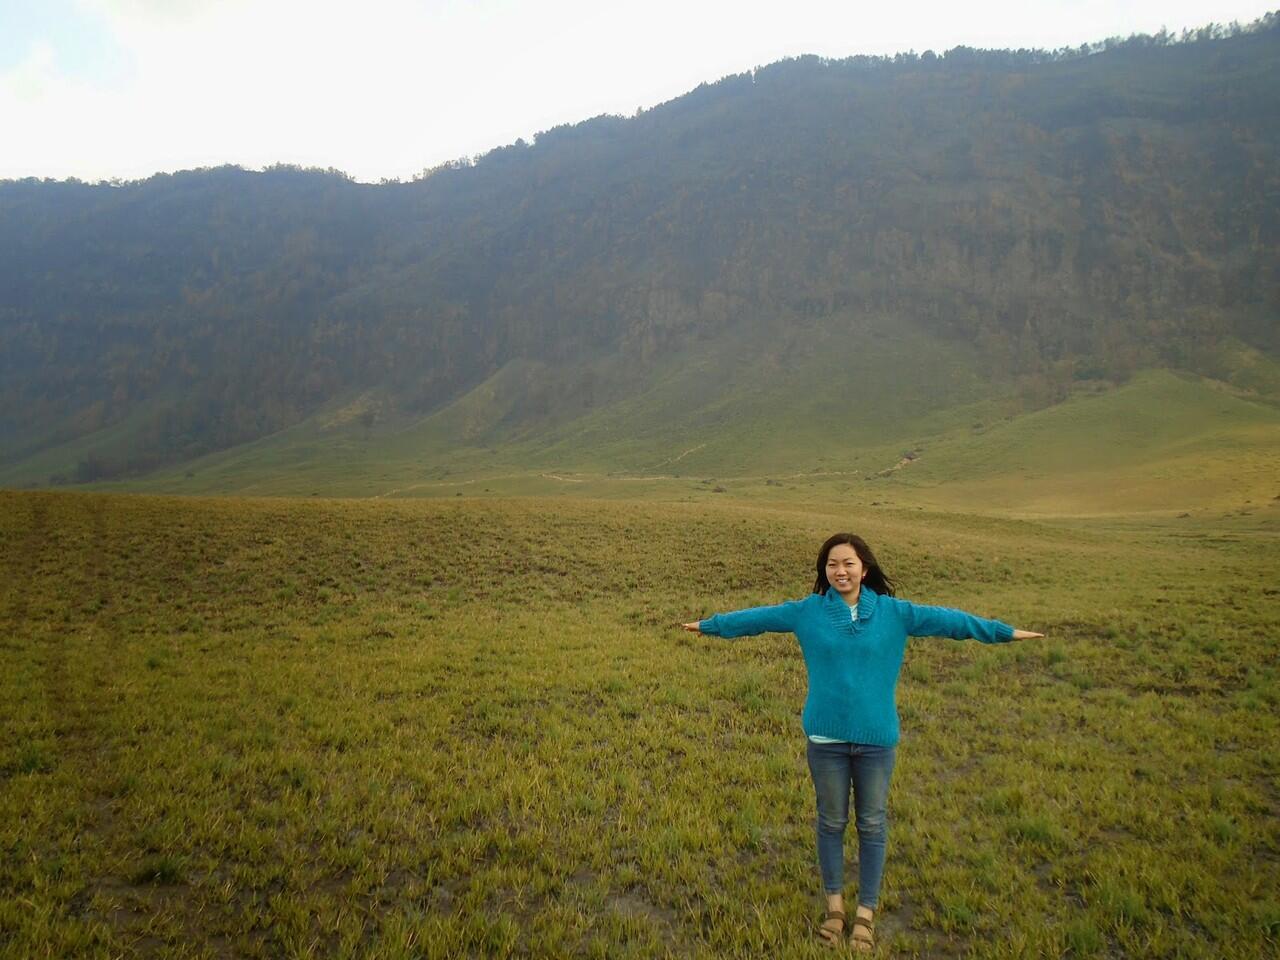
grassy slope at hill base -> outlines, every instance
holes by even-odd
[[[1273,404],[1236,395],[1213,381],[1153,370],[1110,392],[1077,396],[1064,403],[961,436],[945,436],[928,445],[901,475],[902,482],[920,490],[923,502],[1022,514],[1116,513],[1259,508],[1280,495],[1280,410]]]
[[[698,473],[734,475],[814,469],[873,470],[893,461],[914,431],[937,432],[969,425],[976,410],[989,416],[1012,409],[1009,386],[986,382],[974,372],[980,364],[972,351],[883,318],[842,316],[793,329],[786,340],[747,327],[671,358],[656,358],[638,372],[602,360],[596,366],[559,368],[521,362],[507,365],[479,386],[432,416],[406,422],[391,415],[379,429],[365,429],[344,414],[347,400],[290,430],[121,485],[133,489],[166,492],[368,496],[411,485],[505,474],[535,475],[569,470],[645,476]],[[47,483],[55,459],[45,455],[36,465],[15,464],[0,472],[0,484]],[[590,404],[573,394],[547,400],[546,391],[591,377],[599,383]],[[379,402],[363,396],[354,405]],[[61,471],[74,474],[73,461]]]
[[[756,395],[749,379],[735,386],[719,427],[673,427],[664,440],[658,425],[671,419],[694,387],[688,378],[656,389],[674,396],[669,416],[651,412],[643,430],[637,418],[652,398],[641,395],[556,428],[559,433],[534,440],[494,436],[494,447],[442,434],[436,418],[399,432],[365,434],[310,425],[138,481],[104,488],[147,492],[302,496],[411,497],[498,495],[705,500],[726,492],[738,497],[818,503],[837,500],[1024,516],[1196,514],[1217,517],[1240,511],[1270,515],[1280,491],[1280,408],[1268,400],[1238,393],[1219,381],[1152,370],[1115,389],[1080,392],[1059,405],[1015,415],[1015,400],[940,363],[926,368],[935,384],[933,399],[881,415],[868,405],[886,389],[875,377],[854,380],[849,401],[829,402],[821,395],[798,407],[799,384],[775,379],[770,390]],[[904,335],[889,353],[908,351],[919,345]],[[602,439],[638,431],[627,443]],[[492,412],[488,430],[506,414]]]
[[[805,673],[793,640],[779,635],[729,642],[680,633],[676,620],[806,593],[816,544],[835,527],[862,530],[911,599],[962,606],[1049,633],[1047,640],[999,647],[925,639],[911,642],[898,696],[905,733],[891,797],[890,850],[878,934],[895,957],[1272,957],[1280,934],[1277,606],[1280,542],[1252,519],[1047,523],[856,505],[726,501],[686,504],[504,498],[396,501],[170,498],[62,493],[0,493],[0,957],[426,956],[819,957],[810,932],[821,905],[812,846],[812,802],[798,723]]]

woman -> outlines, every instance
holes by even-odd
[[[894,582],[886,575],[863,538],[841,532],[824,542],[817,559],[814,593],[802,600],[714,615],[708,619],[682,624],[686,630],[730,639],[768,632],[794,632],[804,657],[810,686],[801,718],[817,803],[817,852],[828,906],[817,934],[834,946],[848,933],[856,950],[870,951],[874,945],[873,924],[885,858],[887,794],[900,730],[893,696],[908,636],[941,636],[998,643],[1044,636],[948,608],[919,605],[894,598]],[[844,866],[843,841],[852,789],[859,862],[858,904],[852,923],[847,928],[843,902]]]

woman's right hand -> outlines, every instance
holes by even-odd
[[[700,626],[702,621],[693,621],[695,622],[682,623],[682,628],[687,631],[697,633],[701,633]]]

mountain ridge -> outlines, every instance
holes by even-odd
[[[695,435],[717,406],[685,361],[741,341],[759,344],[747,367],[756,386],[735,392],[724,422],[790,408],[799,424],[821,361],[802,341],[831,329],[896,328],[934,343],[916,355],[965,357],[949,374],[974,381],[965,401],[1014,402],[1024,413],[1069,397],[1078,383],[1116,383],[1153,366],[1187,369],[1271,396],[1280,299],[1279,32],[1270,20],[1251,33],[1185,44],[1126,43],[1088,58],[967,51],[894,63],[792,59],[709,85],[634,117],[586,121],[436,172],[417,183],[365,187],[333,173],[220,169],[116,186],[0,184],[0,243],[12,255],[0,272],[1,476],[42,483],[134,476],[277,434],[365,396],[349,427],[357,436],[460,414],[475,390],[502,372],[505,426],[488,439],[555,442],[622,399],[639,405],[630,429]],[[481,435],[463,419],[435,434],[433,450],[461,449]],[[659,402],[671,376],[686,384],[684,405]],[[794,369],[789,393],[769,385]],[[1244,352],[1223,359],[1228,341]]]

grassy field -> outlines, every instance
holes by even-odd
[[[0,957],[822,957],[810,934],[821,907],[812,839],[812,798],[799,723],[805,672],[792,638],[775,635],[731,642],[680,633],[676,620],[805,594],[817,543],[835,528],[864,532],[912,599],[956,605],[1049,633],[1048,640],[992,648],[935,639],[912,641],[899,692],[904,734],[891,800],[891,838],[878,935],[892,957],[1274,957],[1280,940],[1280,663],[1280,547],[1271,522],[1255,517],[1129,522],[1007,520],[909,509],[705,496],[698,504],[561,499],[267,500],[0,492]]]

